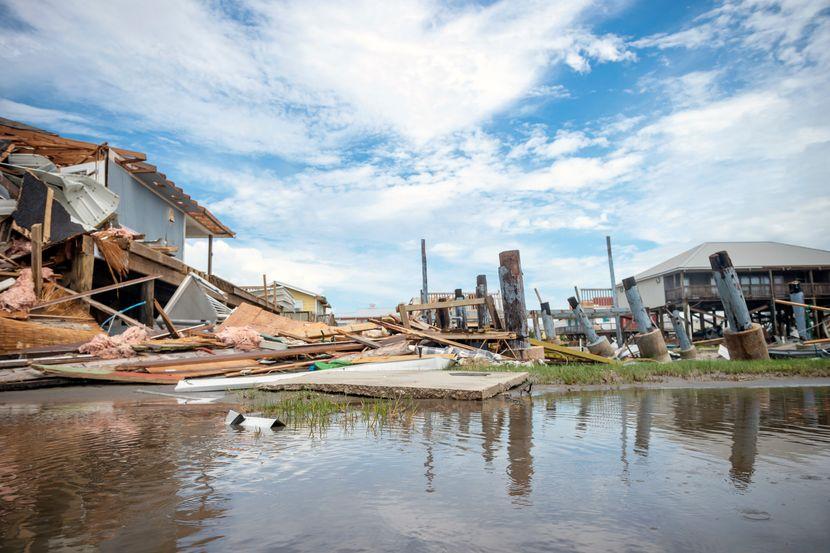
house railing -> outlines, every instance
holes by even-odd
[[[689,285],[665,290],[666,301],[682,301],[684,297],[688,300],[704,300],[719,299],[715,285],[703,284],[705,285]],[[767,283],[762,284],[742,284],[742,290],[746,299],[772,299],[772,287]],[[830,283],[802,283],[801,287],[806,297],[821,296],[830,296]],[[774,298],[784,299],[789,296],[789,284],[774,284]]]

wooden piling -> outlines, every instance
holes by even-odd
[[[93,285],[94,263],[94,242],[92,237],[88,235],[83,235],[75,240],[72,262],[70,270],[64,280],[64,285],[69,288],[77,292],[82,292],[91,290]],[[90,306],[87,303],[83,302],[78,306],[88,311]]]
[[[477,275],[476,280],[476,298],[486,298],[488,294],[487,287],[487,282],[486,275]],[[476,306],[477,314],[477,324],[479,329],[482,329],[490,325],[489,324],[486,305],[481,305]]]
[[[528,315],[526,307],[519,249],[500,252],[499,257],[500,264],[499,271],[505,328],[510,332],[516,333],[517,339],[508,341],[510,346],[513,350],[529,348],[528,335]]]

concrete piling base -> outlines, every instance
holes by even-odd
[[[763,329],[759,324],[753,323],[751,328],[744,331],[736,332],[729,330],[724,330],[724,341],[732,360],[761,360],[770,358],[764,334]]]
[[[696,347],[692,346],[691,348],[684,350],[679,350],[678,352],[682,360],[683,359],[697,359],[698,355]]]
[[[659,329],[655,329],[647,333],[637,334],[635,342],[639,349],[641,357],[653,359],[659,362],[670,362],[671,358],[668,352],[662,333]]]
[[[587,346],[590,353],[601,356],[610,358],[614,356],[615,352],[614,348],[610,344],[606,337],[600,337],[596,342],[592,343]]]

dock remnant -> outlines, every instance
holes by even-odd
[[[730,359],[745,360],[770,359],[763,329],[759,324],[753,323],[744,297],[739,278],[727,251],[721,251],[709,256],[710,263],[718,292],[721,298],[728,322],[729,328],[724,330],[724,341],[729,352]]]
[[[793,305],[792,308],[798,334],[800,340],[804,341],[810,339],[810,333],[807,327],[807,320],[805,307],[801,305]],[[789,300],[794,304],[805,304],[805,297],[799,282],[795,281],[789,284]]]
[[[551,343],[558,344],[562,342],[559,339],[555,334],[554,321],[552,316],[549,302],[541,302],[542,319],[546,341]]]
[[[528,349],[529,345],[528,339],[528,316],[525,301],[523,277],[521,267],[519,250],[510,250],[499,253],[499,259],[500,265],[498,269],[502,296],[505,330],[516,333],[516,339],[508,342],[514,350]]]
[[[678,341],[680,358],[685,359],[697,359],[697,349],[691,341],[686,331],[685,322],[677,306],[673,304],[668,304],[666,308]]]
[[[483,329],[491,324],[488,313],[488,310],[486,304],[480,304],[476,306],[477,318],[477,324],[479,329]],[[485,299],[488,295],[486,275],[481,274],[476,276],[476,284],[475,295],[477,299]]]
[[[653,359],[659,362],[667,362],[671,361],[661,330],[654,325],[644,305],[634,277],[629,277],[623,280],[623,285],[630,309],[638,328],[638,332],[634,339],[639,349],[641,357]]]
[[[586,337],[588,343],[587,345],[588,349],[591,353],[605,357],[613,357],[615,352],[606,337],[600,337],[593,328],[590,320],[585,313],[576,297],[568,297],[568,302],[574,314]]]

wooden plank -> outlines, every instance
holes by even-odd
[[[42,224],[32,224],[30,231],[31,241],[31,269],[35,295],[39,300],[42,296],[42,249],[43,243]]]
[[[577,359],[606,364],[618,364],[619,362],[615,360],[579,350],[565,346],[530,338],[529,341],[532,346],[543,346],[547,353],[549,351],[553,352]]]
[[[245,359],[251,360],[256,359],[281,359],[301,355],[305,355],[347,351],[361,351],[364,346],[360,344],[343,342],[343,343],[331,343],[292,347],[286,350],[267,350],[200,357],[189,357],[173,360],[168,359],[151,361],[145,361],[137,360],[119,365],[119,369],[128,370],[139,368],[147,368],[165,366],[171,367],[192,364],[204,364]]]
[[[122,313],[120,313],[114,309],[89,297],[81,297],[80,300],[103,312],[116,317],[133,326],[143,327],[144,325],[140,322]],[[57,287],[68,293],[73,294],[73,291],[63,287],[59,286]]]
[[[181,333],[177,330],[175,326],[160,304],[157,299],[154,298],[153,303],[155,308],[158,312],[164,324],[168,331],[169,335],[175,338],[180,338],[182,337]]]
[[[446,339],[453,340],[496,340],[515,339],[517,334],[504,331],[487,331],[485,332],[441,332],[439,335]]]
[[[403,326],[406,328],[411,328],[411,324],[409,319],[408,312],[404,304],[399,304],[397,309]]]
[[[472,298],[468,299],[455,299],[442,302],[404,305],[405,311],[418,311],[432,309],[441,309],[466,306],[477,306],[485,303],[484,298]]]
[[[44,212],[42,232],[42,239],[43,243],[48,243],[50,239],[51,234],[52,211],[54,196],[54,190],[48,185],[46,189],[46,194]]]
[[[339,331],[339,334],[348,338],[363,345],[373,349],[377,349],[381,347],[378,343],[364,337],[351,333],[344,331]]]
[[[830,312],[830,308],[808,304],[793,302],[785,300],[776,299],[775,302],[781,304],[792,306],[803,307],[808,308],[814,310],[821,311]]]
[[[476,351],[479,349],[468,345],[443,338],[440,334],[421,331],[410,329],[376,319],[370,319],[370,321],[391,330],[394,330],[400,333],[432,340],[436,342],[470,351]]]
[[[491,294],[485,297],[487,308],[491,318],[493,325],[494,329],[503,329],[504,327],[499,316],[496,308],[494,299]]]
[[[151,275],[110,285],[87,291],[79,292],[63,289],[70,293],[70,295],[60,298],[42,303],[32,308],[32,310],[39,309],[62,303],[79,299],[83,299],[96,294],[118,289],[128,286],[138,284],[157,279],[157,275]]]

